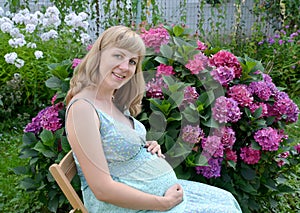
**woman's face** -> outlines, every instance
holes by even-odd
[[[114,47],[110,47],[103,50],[102,49],[100,67],[100,72],[105,75],[104,77],[104,81],[101,83],[104,83],[106,88],[110,88],[114,90],[118,89],[131,79],[134,74],[135,74],[136,68],[139,58],[137,54],[134,54],[124,49]]]

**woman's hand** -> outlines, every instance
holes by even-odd
[[[165,198],[166,198],[167,203],[166,210],[168,210],[174,207],[180,203],[182,202],[183,198],[183,189],[181,185],[177,184],[176,184],[172,186],[165,192],[164,197]]]
[[[162,154],[160,146],[157,141],[146,141],[145,147],[147,148],[147,151],[151,152],[153,154],[157,153],[157,156],[160,157],[164,158],[166,157]]]

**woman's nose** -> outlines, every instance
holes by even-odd
[[[129,60],[125,60],[119,64],[120,69],[124,70],[128,70],[129,66]]]

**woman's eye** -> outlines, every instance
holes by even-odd
[[[131,59],[129,62],[131,65],[136,65],[138,63],[136,61]]]
[[[113,56],[116,57],[118,59],[122,59],[123,58],[122,55],[116,54]]]

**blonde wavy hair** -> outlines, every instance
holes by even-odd
[[[132,115],[135,116],[141,112],[141,103],[145,88],[145,83],[142,71],[142,63],[145,53],[145,46],[143,41],[139,35],[128,27],[122,26],[114,26],[103,32],[93,45],[91,49],[76,68],[70,82],[70,88],[66,97],[66,103],[69,104],[70,100],[83,89],[87,87],[97,87],[102,82],[105,75],[106,70],[100,70],[101,56],[101,50],[106,48],[113,47],[124,49],[138,55],[138,59],[135,74],[127,83],[117,90],[115,92],[114,97],[114,101],[119,109],[122,111],[129,110]]]

